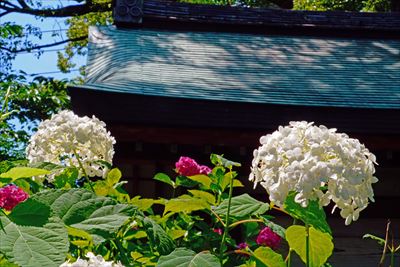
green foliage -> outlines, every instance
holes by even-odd
[[[239,218],[249,217],[255,215],[259,215],[263,214],[269,209],[269,205],[253,198],[247,194],[243,194],[232,198],[231,203],[231,216]],[[226,214],[228,207],[228,200],[224,200],[219,206],[215,208],[215,212],[220,215]]]
[[[1,174],[0,175],[1,178],[10,178],[12,182],[13,181],[22,178],[27,178],[35,176],[43,175],[51,173],[50,172],[50,171],[43,169],[34,168],[26,167],[15,167],[6,172]]]
[[[319,205],[318,201],[309,201],[308,206],[304,208],[300,204],[295,202],[295,198],[296,194],[295,192],[291,192],[287,197],[284,204],[284,210],[288,212],[292,217],[300,220],[307,224],[314,226],[317,229],[327,233],[331,235],[332,232],[326,220],[326,215],[323,209]]]
[[[21,203],[14,207],[12,211],[7,217],[14,223],[18,225],[33,226],[41,227],[48,222],[50,215],[50,207],[34,199],[28,198],[27,200]]]
[[[218,258],[207,251],[204,251],[196,254],[194,251],[184,248],[177,248],[170,254],[166,256],[162,256],[157,263],[157,267],[172,267],[181,266],[194,267],[198,266],[207,267],[216,267],[221,266]]]
[[[286,265],[281,255],[271,249],[272,248],[266,247],[259,247],[251,254],[253,258],[255,258],[256,262],[258,262],[257,266],[274,267],[286,267]]]
[[[390,11],[390,0],[294,0],[294,9],[301,10],[331,11],[331,10],[354,11],[359,11],[386,12]]]
[[[183,195],[178,198],[171,199],[166,202],[164,211],[164,215],[168,213],[169,212],[175,213],[180,212],[189,213],[193,211],[206,209],[210,210],[210,204],[206,201],[204,199],[192,197],[187,195]]]
[[[146,232],[148,236],[151,243],[152,247],[157,248],[161,255],[165,255],[170,253],[175,247],[175,245],[173,241],[169,235],[161,228],[162,227],[149,218],[144,218],[143,224]]]
[[[4,227],[4,231],[0,231],[0,252],[4,254],[8,259],[9,261],[25,267],[50,266],[58,266],[64,262],[68,249],[69,244],[68,239],[67,232],[65,228],[58,218],[51,218],[48,223],[42,227],[28,226],[21,226],[14,223],[4,216],[0,216],[0,220]]]
[[[40,120],[47,119],[54,113],[69,107],[69,97],[66,91],[66,81],[58,81],[50,78],[38,77],[29,82],[24,75],[8,75],[3,78],[0,73],[0,102],[2,106],[2,110],[0,115],[9,111],[15,111],[4,120],[0,121],[0,160],[15,159],[23,159],[25,148],[32,132],[36,130],[37,124]],[[9,97],[6,102],[6,94],[8,89],[10,89]]]
[[[310,267],[319,267],[324,264],[333,252],[333,245],[332,238],[329,234],[321,232],[313,227],[309,227],[309,247],[310,263]],[[286,233],[286,239],[291,249],[292,249],[299,255],[303,262],[306,262],[306,226],[294,225],[287,228]]]
[[[115,232],[135,213],[136,209],[130,205],[124,204],[117,204],[113,199],[102,197],[98,197],[93,193],[84,189],[73,189],[69,190],[60,190],[42,191],[31,198],[50,206],[54,215],[59,216],[66,225],[87,231],[89,233],[106,238],[110,237]]]

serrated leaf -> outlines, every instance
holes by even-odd
[[[184,248],[177,248],[170,254],[166,256],[161,256],[157,263],[157,267],[195,267],[199,266],[204,267],[216,267],[221,266],[218,258],[207,251],[204,251],[196,254],[194,251]]]
[[[164,215],[169,212],[173,212],[176,213],[180,212],[189,213],[193,211],[206,209],[210,209],[210,204],[208,204],[205,200],[188,196],[186,197],[182,197],[182,196],[179,198],[175,198],[170,200],[165,204]]]
[[[295,192],[291,192],[287,197],[284,204],[284,210],[288,212],[292,217],[300,220],[307,224],[308,224],[321,231],[331,234],[332,232],[326,220],[326,215],[323,209],[319,205],[318,201],[310,200],[308,206],[304,208],[299,203],[295,202],[295,198],[296,194]]]
[[[117,168],[112,168],[114,169],[111,169],[107,175],[107,176],[106,180],[108,184],[112,186],[117,183],[118,183],[122,176],[122,175],[121,171]]]
[[[28,199],[20,203],[14,207],[12,211],[8,216],[10,220],[14,223],[18,225],[32,226],[36,226],[40,227],[47,223],[50,215],[50,207],[34,199],[28,198]]]
[[[194,197],[202,199],[208,202],[209,204],[214,205],[215,205],[215,196],[212,194],[205,191],[197,190],[188,190]]]
[[[156,248],[161,255],[165,255],[170,253],[175,247],[175,244],[169,235],[162,229],[160,225],[159,225],[148,217],[145,217],[143,221],[144,227],[150,242],[151,242],[152,246]]]
[[[15,167],[4,173],[0,174],[1,179],[2,178],[11,178],[12,180],[13,181],[22,178],[29,178],[34,176],[45,175],[51,173],[50,171],[43,169],[27,167]]]
[[[210,185],[212,181],[211,178],[206,175],[202,174],[198,174],[200,175],[189,176],[186,178],[188,178],[199,183],[203,185],[205,189],[210,189]]]
[[[163,173],[157,173],[154,177],[154,179],[170,185],[175,188],[175,184],[169,176]]]
[[[252,254],[252,256],[256,258],[256,260],[260,262],[264,265],[268,267],[286,267],[286,265],[283,259],[281,254],[279,254],[274,251],[269,247],[258,247]]]
[[[0,232],[0,250],[9,260],[9,261],[25,267],[52,266],[58,266],[64,262],[69,248],[67,232],[65,228],[58,218],[53,218],[46,224],[42,227],[28,226],[20,226],[12,222],[6,216],[0,216],[0,218],[5,230]]]
[[[240,218],[255,215],[259,215],[265,213],[269,209],[269,205],[253,198],[247,194],[242,194],[231,199],[231,206],[230,213],[232,216]],[[215,208],[215,212],[220,215],[226,214],[228,206],[228,201],[226,198],[219,206]]]
[[[309,227],[309,249],[310,267],[319,267],[326,262],[332,253],[334,248],[331,236],[327,233],[318,230],[313,227]],[[299,255],[303,262],[306,262],[306,226],[294,225],[287,228],[286,233],[286,239],[291,249],[292,249]]]
[[[53,214],[61,218],[66,225],[85,230],[86,231],[92,234],[107,238],[113,233],[117,231],[125,222],[128,219],[134,214],[136,210],[133,206],[125,204],[118,204],[111,198],[96,196],[93,192],[83,189],[73,189],[69,190],[53,190],[43,191],[31,197],[51,207]]]

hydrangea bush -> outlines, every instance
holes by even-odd
[[[295,252],[307,266],[320,266],[326,263],[333,251],[332,232],[325,219],[323,207],[332,200],[347,224],[357,220],[360,211],[366,208],[369,201],[373,201],[372,184],[377,181],[374,175],[375,157],[360,142],[334,130],[304,122],[293,122],[273,133],[262,137],[260,147],[254,151],[254,159],[251,169],[250,180],[264,187],[269,195],[270,203],[254,199],[249,194],[233,195],[234,188],[243,186],[236,171],[240,164],[226,159],[222,156],[213,154],[210,158],[213,167],[199,164],[192,158],[185,156],[180,157],[175,164],[175,178],[159,172],[153,178],[171,187],[171,198],[150,199],[139,196],[129,196],[123,189],[122,173],[112,165],[114,139],[106,129],[104,123],[94,117],[79,117],[70,111],[62,111],[40,125],[37,133],[33,135],[27,150],[28,164],[3,162],[0,177],[0,266],[152,266],[292,266],[292,256]],[[270,209],[276,210],[295,219],[297,223],[285,229],[274,222]]]
[[[255,184],[260,183],[266,190],[269,195],[269,200],[281,208],[290,192],[297,192],[295,201],[306,208],[310,200],[318,200],[321,206],[327,206],[332,200],[335,204],[334,208],[341,209],[340,215],[346,220],[347,225],[358,219],[360,211],[366,208],[370,200],[374,202],[372,184],[379,180],[374,176],[376,160],[374,155],[356,139],[349,138],[346,134],[336,132],[336,129],[329,129],[324,126],[317,126],[303,121],[301,122],[291,122],[289,126],[281,127],[271,134],[261,137],[260,141],[261,146],[254,151],[254,157],[251,170],[250,179]]]

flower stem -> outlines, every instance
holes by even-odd
[[[95,192],[95,191],[91,182],[83,166],[82,162],[81,162],[79,157],[74,147],[73,151],[76,158],[78,162],[79,166],[82,170],[85,178],[89,185],[92,191]]]
[[[290,267],[291,265],[291,259],[292,259],[291,257],[292,249],[289,249],[288,254],[285,260],[286,264],[286,267]]]
[[[306,266],[309,267],[310,265],[310,246],[309,242],[310,244],[309,233],[309,226],[306,222],[305,229],[306,227]]]
[[[225,222],[225,225],[223,234],[220,247],[220,256],[219,256],[221,264],[222,266],[223,256],[223,250],[226,237],[229,230],[229,218],[230,214],[231,202],[233,190],[233,180],[232,171],[231,168],[229,173],[230,175],[229,191],[228,200],[228,204]]]

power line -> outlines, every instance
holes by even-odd
[[[27,75],[32,76],[34,76],[48,74],[64,73],[67,74],[67,73],[60,71],[49,71],[49,72],[33,73]],[[73,72],[80,71],[80,69],[73,69],[69,70],[69,72]]]

